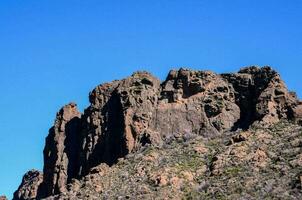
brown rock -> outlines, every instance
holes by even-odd
[[[49,134],[46,139],[46,144],[44,150],[44,177],[41,190],[41,195],[42,197],[56,194],[67,191],[67,185],[71,180],[72,178],[76,177],[78,170],[78,166],[77,162],[79,155],[78,153],[79,149],[79,137],[80,121],[81,113],[77,109],[77,104],[71,103],[62,108],[57,114],[54,126],[50,129]]]
[[[296,102],[293,96],[287,90],[279,75],[269,67],[260,68],[254,67],[241,69],[238,74],[229,74],[219,75],[209,71],[196,71],[184,69],[170,71],[166,80],[160,85],[160,81],[147,72],[138,72],[127,78],[98,86],[90,94],[90,100],[91,104],[85,111],[83,118],[82,136],[80,156],[81,160],[78,175],[86,175],[91,168],[103,162],[112,165],[120,158],[146,144],[160,145],[167,138],[179,137],[185,134],[199,134],[209,137],[219,134],[224,131],[233,129],[237,127],[247,127],[256,121],[260,121],[267,124],[278,122],[279,119],[288,117],[287,112],[288,104]]]
[[[164,174],[160,174],[156,176],[151,179],[156,186],[158,186],[162,187],[167,185],[168,183],[168,176]]]
[[[41,182],[42,184],[43,178],[43,174],[40,172],[36,170],[30,170],[32,171],[28,171],[24,176],[22,180],[22,182],[18,189],[14,194],[14,200],[31,200],[36,199]]]
[[[261,149],[257,149],[252,155],[252,158],[251,158],[254,163],[256,167],[262,168],[266,166],[267,165],[268,157],[265,151]],[[257,171],[257,168],[256,169]]]
[[[267,125],[278,122],[281,119],[286,119],[295,118],[293,109],[298,101],[297,97],[287,90],[287,89],[279,74],[270,67],[265,67],[261,68],[257,67],[248,67],[241,70],[236,74],[224,74],[223,77],[227,79],[234,86],[236,93],[236,102],[239,106],[241,111],[241,116],[236,127],[247,128],[254,123],[259,123],[262,125]]]
[[[232,141],[230,142],[234,143],[238,143],[241,142],[246,141],[251,134],[250,132],[244,131],[246,132],[241,132],[241,133],[236,135],[232,137]]]
[[[7,196],[0,196],[0,200],[9,200],[5,197]]]
[[[43,182],[39,188],[39,198],[67,192],[67,185],[71,183],[73,179],[79,179],[90,173],[107,173],[103,170],[97,171],[96,167],[103,163],[112,166],[128,154],[139,150],[144,146],[148,145],[161,146],[176,138],[178,140],[188,135],[199,135],[207,139],[240,128],[247,129],[252,125],[268,126],[285,119],[301,122],[302,118],[302,104],[294,93],[288,91],[279,74],[270,67],[253,67],[242,68],[238,73],[220,75],[209,71],[197,71],[185,69],[174,70],[170,71],[165,81],[161,83],[157,78],[146,72],[137,72],[123,80],[115,81],[97,86],[89,95],[90,105],[85,111],[83,115],[78,111],[74,103],[64,106],[57,114],[54,126],[51,128],[47,137],[44,152]],[[240,159],[247,157],[244,146],[234,144],[248,140],[249,135],[247,131],[233,137],[231,143],[236,146],[228,152]],[[221,169],[229,160],[228,155],[220,155],[215,157],[210,170],[215,174],[221,173]],[[259,167],[264,166],[267,159],[266,153],[259,150],[254,153],[251,159]],[[163,174],[155,179],[159,185],[166,185],[169,181]],[[209,153],[206,147],[196,145],[194,150],[201,154]],[[255,136],[261,141],[270,141],[270,135],[264,134]],[[157,160],[157,156],[144,157],[145,161],[152,162]],[[31,186],[21,186],[17,193],[30,190]]]
[[[210,170],[213,175],[218,175],[222,173],[223,173],[224,167],[230,160],[230,158],[229,158],[225,155],[218,155],[213,158],[212,163],[210,167]]]
[[[294,116],[292,116],[295,121],[302,125],[302,102],[298,102],[297,105],[293,106],[292,107],[292,115]]]
[[[188,133],[202,134],[206,136],[217,135],[221,131],[231,129],[240,116],[240,112],[239,108],[235,103],[235,96],[233,87],[219,75],[209,71],[194,71],[185,69],[181,69],[177,71],[171,70],[166,80],[162,84],[161,95],[158,107],[157,108],[157,117],[155,118],[154,129],[163,134],[172,134],[176,135]]]
[[[96,166],[100,163],[104,162],[111,165],[117,162],[118,158],[122,157],[143,145],[153,142],[158,144],[161,141],[159,133],[149,130],[148,128],[155,112],[159,91],[160,81],[147,72],[138,72],[125,79],[107,84],[100,85],[91,92],[90,97],[91,106],[85,112],[83,119],[85,122],[85,126],[82,132],[84,136],[83,141],[83,148],[81,152],[82,164],[80,174],[86,174],[90,168]]]

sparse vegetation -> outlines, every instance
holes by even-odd
[[[108,169],[107,173],[101,176],[97,174],[87,176],[81,182],[80,190],[70,192],[78,198],[83,198],[88,195],[91,199],[104,198],[114,198],[125,199],[134,197],[148,199],[163,199],[167,197],[171,199],[237,199],[241,197],[249,199],[297,199],[302,198],[300,176],[302,172],[302,151],[296,148],[301,144],[297,141],[302,138],[302,127],[289,123],[281,122],[267,129],[260,128],[249,130],[251,134],[243,141],[228,145],[224,144],[226,140],[230,140],[235,136],[226,134],[206,141],[199,137],[194,138],[185,142],[172,142],[169,146],[157,147],[149,146],[139,153],[128,155],[126,159],[121,159],[118,164]],[[295,135],[296,142],[291,142],[291,135]],[[197,144],[207,149],[196,148]],[[99,190],[94,189],[100,184]],[[203,153],[196,152],[201,149]],[[59,197],[64,199],[64,194]],[[88,182],[93,184],[84,184]]]

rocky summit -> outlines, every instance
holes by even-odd
[[[137,72],[125,79],[99,85],[89,93],[90,104],[83,113],[79,112],[75,103],[71,103],[61,108],[57,114],[53,127],[49,130],[44,150],[44,165],[43,172],[32,170],[25,174],[19,187],[14,194],[14,200],[51,199],[302,199],[302,103],[293,92],[289,92],[279,74],[270,67],[252,67],[242,68],[238,73],[217,74],[210,71],[196,71],[187,69],[171,70],[163,82],[147,72]]]

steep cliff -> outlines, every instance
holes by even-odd
[[[14,195],[14,199],[40,199],[70,192],[70,187],[75,187],[75,182],[91,175],[91,171],[102,164],[106,164],[113,169],[120,159],[150,146],[162,148],[167,144],[180,138],[193,137],[199,137],[199,142],[213,140],[242,129],[246,130],[252,127],[269,127],[282,121],[287,120],[293,123],[301,123],[302,117],[302,103],[293,92],[288,91],[279,74],[269,67],[248,67],[242,69],[237,73],[219,74],[209,71],[196,71],[185,69],[174,70],[170,71],[165,81],[161,83],[158,79],[147,72],[137,72],[125,79],[97,86],[89,95],[90,105],[82,114],[78,111],[75,103],[71,103],[63,107],[57,114],[55,124],[50,130],[46,140],[44,152],[44,167],[43,172],[31,171],[25,175],[19,188]],[[218,166],[214,162],[213,167]]]

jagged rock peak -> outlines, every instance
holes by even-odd
[[[15,191],[13,200],[26,200],[31,199],[29,200],[36,199],[36,198],[38,194],[38,190],[39,186],[43,180],[43,176],[42,172],[38,171],[33,169],[33,170],[28,171],[23,177],[22,182],[20,186],[16,192]]]
[[[72,177],[76,177],[76,172],[78,165],[78,150],[80,142],[80,123],[81,113],[79,112],[75,103],[70,103],[59,109],[61,110],[57,113],[54,126],[49,130],[49,134],[46,139],[46,142],[44,150],[44,167],[43,172],[44,176],[43,181],[41,185],[39,195],[40,193],[41,197],[48,196],[52,194],[66,191],[66,186]]]
[[[248,128],[252,124],[258,123],[256,124],[266,125],[277,122],[281,119],[294,119],[293,114],[298,112],[295,109],[299,107],[300,102],[295,94],[295,93],[288,91],[285,84],[278,73],[270,67],[266,66],[261,68],[253,66],[251,67],[246,67],[242,69],[236,74],[223,74],[222,76],[228,80],[233,86],[236,92],[236,102],[239,106],[241,111],[241,117],[237,124],[240,127]]]
[[[73,102],[70,103],[62,107],[58,113],[57,112],[56,120],[61,121],[62,121],[63,118],[63,121],[70,121],[72,118],[76,117],[80,117],[81,113],[79,112],[77,108],[77,104]]]
[[[68,186],[72,181],[88,175],[93,168],[105,163],[112,167],[118,160],[146,145],[162,146],[175,138],[187,137],[191,135],[198,135],[208,139],[239,128],[247,129],[251,126],[259,125],[264,126],[284,120],[302,121],[302,104],[293,92],[288,91],[279,74],[270,67],[257,67],[253,66],[241,69],[238,73],[217,74],[210,71],[201,71],[185,69],[171,70],[163,83],[151,74],[144,71],[136,72],[127,78],[99,85],[89,93],[90,104],[81,115],[75,103],[71,103],[65,106],[57,113],[54,126],[49,130],[44,151],[43,182],[37,181],[33,185],[23,182],[16,193],[15,199],[28,199],[32,198],[26,192],[38,187],[35,194],[40,198],[67,192]],[[25,180],[30,180],[35,175],[30,175]]]

